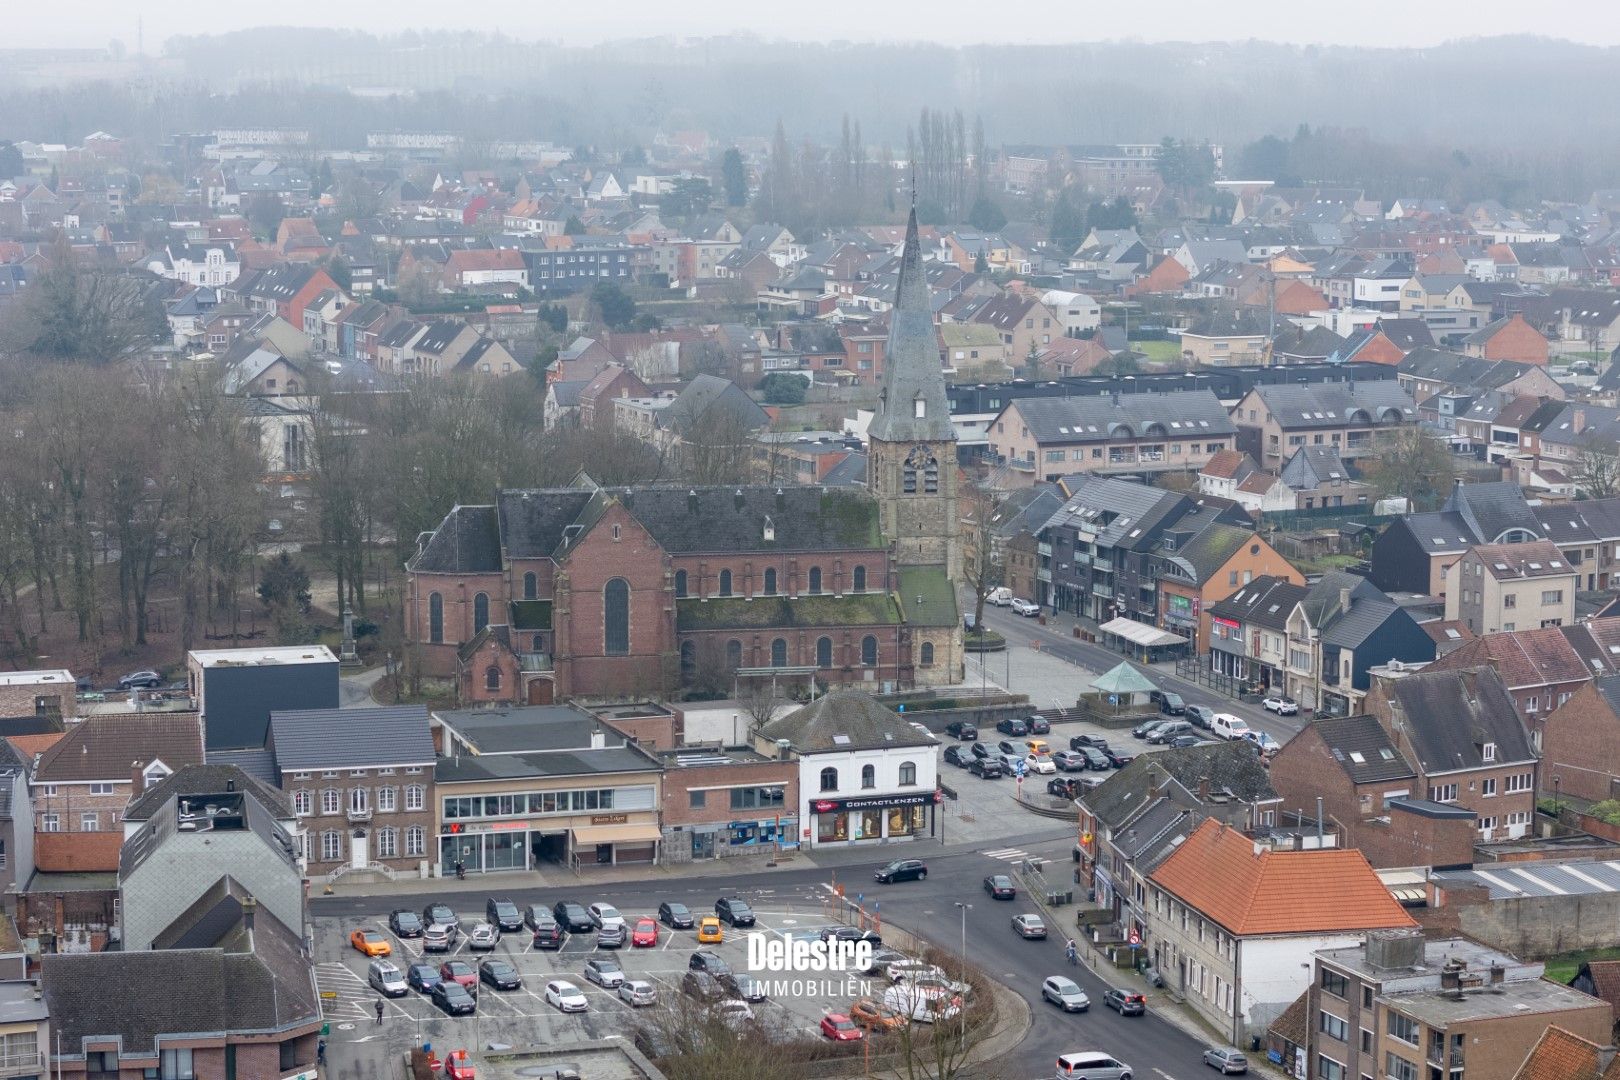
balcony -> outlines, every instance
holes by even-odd
[[[1114,598],[1114,591],[1112,587],[1108,585],[1094,583],[1091,588],[1092,594],[1098,597],[1110,600]]]
[[[1443,1048],[1430,1047],[1426,1054],[1426,1058],[1429,1065],[1438,1069],[1444,1069],[1451,1072],[1461,1071],[1464,1067],[1464,1051],[1460,1048],[1454,1048],[1448,1052]]]
[[[1076,551],[1073,557],[1076,566],[1091,566],[1093,563],[1093,556],[1087,553]]]
[[[1037,555],[1048,557],[1052,555],[1052,547],[1051,543],[1041,542],[1037,544]]]
[[[46,1074],[46,1063],[42,1054],[22,1052],[23,1053],[0,1054],[0,1077],[25,1076],[34,1076]],[[116,1073],[107,1073],[107,1075],[116,1078]],[[92,1071],[91,1076],[96,1075]]]
[[[347,820],[353,823],[360,823],[370,821],[373,813],[369,807],[357,808],[351,806],[346,812]]]

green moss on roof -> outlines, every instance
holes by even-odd
[[[902,622],[900,611],[891,596],[878,593],[862,593],[838,597],[830,595],[804,596],[794,599],[783,596],[774,597],[711,599],[688,598],[677,601],[677,621],[679,630],[751,629],[891,625]]]
[[[920,626],[955,626],[958,617],[956,591],[942,566],[919,566],[902,569],[900,573],[900,602],[907,623]]]
[[[514,629],[524,631],[546,631],[552,629],[552,600],[526,600],[510,602],[511,625]]]
[[[877,503],[863,493],[827,491],[820,497],[820,514],[832,524],[837,535],[847,546],[879,548],[883,546]]]

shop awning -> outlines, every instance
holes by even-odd
[[[1185,644],[1188,638],[1123,617],[1117,617],[1100,625],[1099,629],[1103,632],[1117,636],[1141,647],[1155,647]]]
[[[662,832],[658,826],[650,824],[623,824],[617,825],[576,827],[571,830],[573,842],[579,844],[626,843],[639,842],[655,842],[662,839]]]

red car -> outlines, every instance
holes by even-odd
[[[658,943],[658,922],[650,917],[641,917],[635,922],[631,937],[632,947],[655,947]]]
[[[851,1020],[847,1015],[835,1013],[824,1015],[820,1022],[820,1030],[823,1035],[836,1041],[856,1041],[864,1038],[864,1031]]]
[[[446,1080],[475,1080],[475,1068],[465,1049],[459,1049],[451,1052],[445,1061],[444,1068]]]
[[[471,964],[457,960],[451,960],[443,963],[439,971],[442,980],[446,982],[454,982],[459,984],[471,994],[476,995],[478,991],[479,977],[477,971]]]

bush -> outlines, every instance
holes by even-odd
[[[1591,816],[1609,825],[1620,825],[1620,800],[1608,799],[1592,805],[1587,812]]]
[[[805,381],[797,376],[782,372],[774,372],[767,375],[761,380],[760,387],[768,404],[779,405],[798,405],[804,402],[806,394]]]

